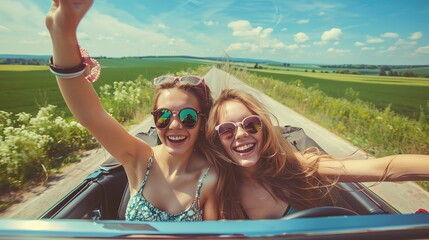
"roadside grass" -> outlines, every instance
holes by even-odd
[[[250,70],[259,76],[264,77],[270,77],[288,83],[294,82],[298,80],[308,87],[318,88],[329,96],[337,98],[343,97],[346,89],[351,88],[355,91],[359,92],[359,98],[363,101],[372,103],[376,108],[383,109],[390,105],[393,111],[410,117],[416,119],[420,118],[420,112],[422,107],[426,112],[428,110],[429,96],[429,79],[425,78],[386,77],[357,75],[334,74],[318,73],[292,73],[281,71],[258,70],[256,71]]]

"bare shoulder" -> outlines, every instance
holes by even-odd
[[[212,166],[203,154],[196,152],[195,152],[193,156],[192,155],[193,160],[191,164],[194,174],[200,178],[205,174],[203,181],[202,189],[203,195],[206,190],[213,188],[217,181],[217,176],[218,176],[214,166]]]
[[[215,167],[209,165],[207,168],[209,170],[203,170],[208,172],[207,173],[203,181],[202,189],[201,189],[203,198],[205,195],[206,197],[206,198],[214,196],[218,180],[218,174],[215,168]]]
[[[205,180],[205,184],[210,185],[215,185],[217,183],[218,179],[218,173],[217,173],[215,168],[212,166],[210,166],[210,168],[207,173]]]

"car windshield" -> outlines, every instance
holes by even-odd
[[[429,1],[410,0],[362,1],[359,0],[321,2],[316,0],[276,1],[249,0],[179,1],[127,1],[95,0],[87,11],[76,0],[71,11],[78,15],[67,15],[67,1],[45,1],[5,0],[0,2],[0,220],[53,220],[88,219],[89,221],[120,221],[126,231],[135,229],[134,225],[126,225],[126,212],[130,197],[136,192],[123,152],[116,151],[126,133],[108,121],[117,122],[135,139],[140,139],[153,148],[154,160],[151,176],[157,176],[161,160],[156,145],[165,144],[165,152],[176,154],[190,140],[199,159],[206,159],[198,144],[205,144],[210,135],[194,140],[192,135],[209,131],[200,124],[211,124],[208,110],[189,106],[193,99],[178,97],[180,93],[170,91],[177,99],[174,110],[171,102],[163,101],[163,95],[154,95],[159,86],[171,80],[171,84],[189,84],[193,88],[204,86],[204,97],[209,93],[216,100],[224,89],[242,89],[260,101],[269,113],[263,113],[257,105],[243,104],[249,112],[232,107],[214,116],[216,124],[212,127],[216,142],[208,148],[224,155],[215,159],[223,164],[194,164],[193,166],[213,166],[205,178],[204,171],[192,177],[187,188],[174,189],[162,198],[141,195],[144,200],[154,201],[158,209],[179,209],[158,202],[166,196],[178,196],[176,205],[192,206],[194,201],[205,201],[211,171],[223,171],[252,161],[245,157],[267,150],[266,156],[274,157],[286,153],[272,146],[286,144],[305,168],[308,150],[316,148],[345,164],[329,165],[328,161],[317,160],[317,166],[304,173],[316,177],[296,192],[289,181],[268,184],[266,179],[280,179],[276,175],[259,176],[258,180],[246,185],[246,180],[239,180],[227,188],[232,196],[221,201],[237,202],[231,209],[241,209],[241,219],[271,219],[259,226],[276,226],[276,222],[295,218],[362,215],[365,217],[379,214],[394,217],[429,210],[429,178],[428,168],[407,172],[405,166],[400,171],[389,172],[396,167],[393,159],[381,174],[360,164],[348,164],[349,159],[370,161],[388,156],[410,154],[410,162],[415,160],[414,155],[423,158],[429,154]],[[330,179],[329,204],[319,204],[318,207],[291,206],[299,204],[300,190],[316,186],[314,182]],[[276,205],[278,214],[264,214],[264,211],[251,210],[268,203]],[[86,48],[80,55],[81,62],[76,66],[70,46]],[[73,85],[82,75],[91,82],[92,88]],[[149,173],[147,159],[144,164],[134,164],[145,171],[136,173],[141,179]],[[265,193],[258,197],[265,201],[245,201],[251,197],[238,200],[239,196]],[[151,115],[161,102],[169,112]],[[217,220],[211,228],[201,227],[206,234],[223,223]],[[231,117],[232,114],[258,115],[259,118]],[[223,121],[235,123],[223,125],[221,133],[213,129]],[[153,81],[157,76],[179,76],[162,78],[162,84]],[[172,135],[168,131],[178,125],[182,127]],[[110,116],[90,122],[91,116]],[[268,138],[268,130],[282,133]],[[200,107],[207,102],[199,99],[194,103]],[[101,229],[117,228],[106,223]],[[348,173],[348,166],[360,166]],[[179,201],[185,194],[191,201]],[[267,127],[267,119],[273,122],[273,127]],[[241,143],[240,136],[251,136]],[[361,223],[374,221],[364,218]],[[85,114],[78,114],[86,106]],[[237,225],[237,230],[247,226]],[[199,77],[179,78],[190,75]],[[149,228],[165,227],[152,225]]]

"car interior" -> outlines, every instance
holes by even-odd
[[[125,212],[129,197],[130,197],[126,174],[120,163],[111,156],[98,170],[88,176],[82,183],[50,209],[41,216],[40,219],[81,219],[104,220],[125,220]],[[285,219],[298,218],[328,216],[349,215],[388,214],[399,214],[396,210],[374,194],[374,193],[359,183],[337,183],[333,196],[337,201],[335,206],[329,206],[306,210],[290,215]],[[298,148],[305,146],[313,146],[317,143],[303,133],[302,129],[285,126],[284,131],[285,135],[294,147]],[[155,129],[151,128],[147,133],[139,133],[136,136],[153,146],[158,143]]]

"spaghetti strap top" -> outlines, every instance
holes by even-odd
[[[128,203],[125,215],[125,219],[129,221],[203,221],[203,210],[200,205],[200,193],[204,178],[205,178],[211,166],[211,165],[206,169],[203,175],[199,179],[196,191],[193,202],[188,208],[181,212],[176,214],[172,214],[161,210],[157,208],[148,201],[147,201],[143,195],[143,190],[148,178],[152,164],[153,158],[153,154],[148,160],[147,169],[145,175],[137,193],[133,195],[131,193],[130,199]]]

